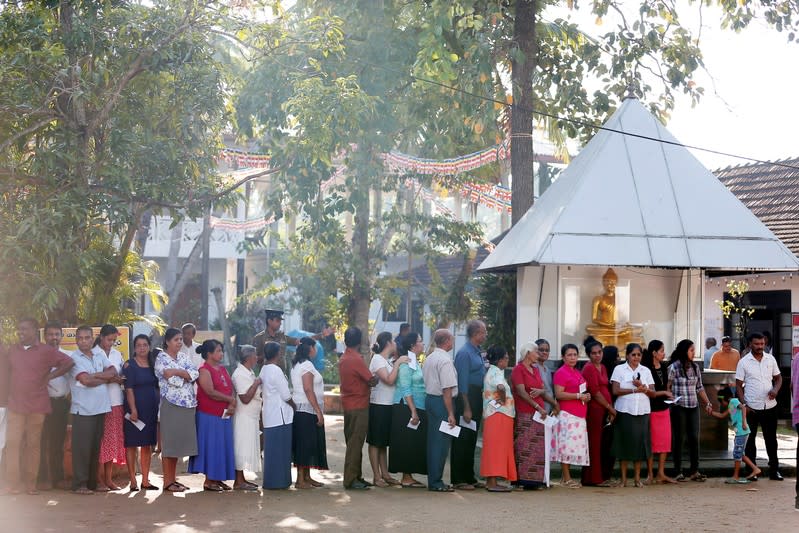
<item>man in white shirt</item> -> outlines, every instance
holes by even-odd
[[[196,368],[199,368],[204,362],[201,355],[197,353],[196,349],[201,345],[199,343],[193,342],[197,331],[195,325],[191,323],[186,323],[181,328],[183,340],[183,344],[179,351],[184,353],[189,356]]]
[[[42,490],[49,490],[55,486],[61,488],[68,488],[65,481],[63,464],[64,458],[64,448],[70,404],[70,386],[68,376],[64,375],[53,379],[48,382],[48,391],[52,412],[46,416],[41,437],[41,445],[40,464],[38,476],[38,484]],[[44,328],[45,343],[69,356],[70,352],[59,348],[63,337],[61,324],[49,321]]]
[[[428,418],[427,449],[428,473],[428,489],[437,492],[453,492],[452,487],[443,483],[443,472],[451,443],[452,437],[438,430],[442,422],[447,422],[451,428],[458,424],[455,417],[454,402],[458,392],[457,373],[453,362],[448,353],[453,347],[453,337],[450,331],[440,328],[434,334],[433,338],[436,348],[425,360],[423,371],[426,394],[425,406]]]
[[[758,426],[762,426],[762,431],[769,460],[769,479],[774,480],[784,480],[778,469],[777,445],[776,432],[778,420],[777,396],[782,383],[782,379],[778,365],[774,357],[764,351],[766,341],[762,333],[752,333],[749,338],[750,353],[739,361],[736,371],[736,379],[737,397],[746,407],[747,424],[751,431],[746,445],[745,454],[754,463],[756,459],[756,437]]]

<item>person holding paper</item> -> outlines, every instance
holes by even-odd
[[[484,424],[483,429],[483,450],[481,458],[480,473],[486,480],[486,489],[491,492],[507,492],[513,489],[500,485],[496,482],[498,477],[513,482],[517,480],[517,474],[514,456],[513,431],[513,423],[515,416],[514,399],[504,373],[510,359],[505,349],[499,346],[491,346],[488,350],[488,361],[491,365],[486,373],[484,380],[483,401]]]
[[[428,471],[425,449],[429,428],[425,407],[425,386],[422,368],[418,361],[417,354],[423,353],[424,347],[421,336],[415,332],[407,332],[402,338],[398,350],[399,356],[407,356],[408,360],[395,363],[395,368],[399,369],[395,388],[390,440],[388,472],[402,472],[401,484],[403,488],[425,488],[425,485],[413,478],[413,474],[427,475]]]
[[[551,351],[551,346],[548,340],[540,338],[535,341],[538,349],[538,360],[535,365],[539,372],[543,381],[547,393],[554,399],[553,377],[553,373],[546,363],[548,361]],[[552,405],[546,402],[545,406],[548,415],[552,410]]]
[[[451,455],[451,482],[457,490],[472,490],[485,485],[478,483],[475,477],[474,458],[478,432],[482,417],[482,397],[483,381],[487,370],[480,347],[487,335],[485,324],[477,319],[467,323],[466,333],[468,340],[455,356],[454,363],[458,377],[458,387],[459,395],[456,402],[456,421],[462,417],[466,424],[475,423],[474,429],[467,429],[459,438],[452,442]]]
[[[658,340],[652,340],[642,354],[642,365],[649,369],[654,379],[655,391],[650,397],[650,433],[652,448],[652,454],[647,460],[647,484],[658,483],[675,483],[676,481],[665,474],[665,463],[667,454],[671,451],[671,442],[672,438],[669,405],[665,401],[673,401],[673,395],[668,389],[668,369],[664,362],[665,354],[664,342]],[[658,454],[658,472],[657,477],[653,477],[654,456]]]
[[[561,355],[565,364],[553,375],[553,383],[555,390],[555,396],[559,403],[561,411],[552,457],[552,461],[559,461],[562,466],[562,476],[560,485],[569,488],[581,488],[580,482],[571,478],[570,465],[588,466],[589,462],[588,436],[586,423],[587,405],[591,400],[591,395],[588,391],[586,381],[576,366],[579,350],[575,344],[564,344],[561,349]]]
[[[292,428],[292,459],[297,470],[296,489],[309,489],[323,486],[323,483],[311,477],[310,469],[329,470],[326,452],[324,408],[324,379],[311,361],[317,356],[316,341],[309,337],[302,337],[294,355],[290,377],[293,392],[292,399],[296,407]]]
[[[257,473],[261,471],[262,461],[261,457],[259,420],[262,410],[262,383],[260,378],[256,376],[253,370],[257,362],[256,349],[251,345],[240,345],[240,351],[239,362],[231,377],[236,393],[236,412],[233,418],[234,444],[236,468],[236,476],[233,489],[248,491],[257,491],[257,484],[247,481],[244,475],[245,470]]]
[[[525,489],[537,490],[545,487],[548,469],[546,458],[546,429],[544,424],[536,421],[535,416],[546,419],[547,413],[545,402],[552,406],[553,417],[559,415],[559,404],[547,391],[539,367],[539,349],[536,343],[529,342],[520,346],[518,356],[520,361],[514,368],[511,375],[511,382],[516,413],[514,428],[514,454],[518,478],[517,485]]]
[[[287,489],[291,486],[292,434],[295,407],[282,366],[285,358],[281,357],[281,346],[273,341],[264,344],[264,365],[260,373],[263,392],[263,409],[262,414],[264,430],[263,440],[264,448],[263,489]]]
[[[203,487],[205,491],[220,492],[233,489],[223,481],[235,479],[235,456],[231,415],[235,414],[236,404],[232,381],[222,362],[224,356],[222,344],[213,338],[203,342],[198,349],[205,362],[199,369],[197,401],[197,437],[198,453],[189,460],[188,471],[192,473],[205,473],[205,479]]]
[[[699,398],[708,414],[712,413],[712,405],[707,396],[703,386],[699,366],[694,362],[695,346],[692,340],[683,339],[677,345],[671,355],[671,363],[668,370],[668,389],[675,396],[675,401],[670,410],[672,434],[672,458],[677,481],[693,481],[702,482],[707,479],[705,475],[699,472],[699,421],[700,415]],[[682,452],[684,440],[687,440],[690,462],[690,470],[687,478],[682,471]]]
[[[393,340],[391,332],[381,332],[372,347],[373,355],[368,369],[379,382],[371,390],[369,406],[368,425],[366,440],[368,444],[369,461],[373,471],[373,485],[380,487],[387,487],[391,485],[400,485],[399,481],[390,476],[387,463],[387,452],[390,441],[395,384],[398,374],[400,364],[409,361],[407,357],[396,358],[396,345]]]
[[[589,357],[589,361],[582,370],[582,376],[586,380],[587,390],[592,395],[592,401],[588,404],[586,419],[589,447],[589,465],[583,467],[581,481],[584,486],[614,487],[616,483],[611,479],[613,467],[615,461],[610,452],[610,445],[612,437],[612,423],[617,414],[612,402],[609,385],[609,376],[606,368],[602,363],[604,353],[602,344],[590,336],[585,342],[584,347]]]
[[[183,492],[189,488],[176,480],[177,458],[197,455],[196,411],[197,401],[194,384],[200,373],[189,357],[180,351],[182,344],[182,332],[175,328],[168,328],[164,335],[163,350],[158,353],[155,363],[155,374],[158,379],[161,399],[159,410],[161,437],[161,450],[164,490],[170,492]]]
[[[628,461],[633,461],[634,469],[634,487],[645,487],[640,478],[641,462],[646,460],[651,454],[651,442],[649,429],[650,407],[649,397],[654,394],[654,381],[648,368],[641,366],[642,350],[639,344],[631,343],[626,346],[626,363],[616,367],[611,377],[612,391],[616,397],[615,408],[617,412],[612,449],[613,455],[620,460],[622,486],[626,486]]]
[[[140,490],[136,478],[136,466],[138,452],[141,448],[141,488],[145,490],[157,490],[158,488],[149,482],[151,459],[151,451],[157,440],[158,405],[160,397],[157,379],[154,372],[155,357],[151,349],[150,338],[146,335],[140,334],[135,337],[133,343],[134,353],[130,360],[123,365],[122,372],[125,377],[125,399],[124,403],[125,419],[123,428],[127,467],[130,481],[130,491],[134,492]]]
[[[434,334],[435,349],[425,360],[423,372],[426,395],[425,406],[428,416],[429,427],[426,446],[428,471],[428,490],[438,492],[454,492],[453,488],[443,483],[443,472],[452,438],[450,434],[445,433],[440,430],[443,423],[445,427],[455,428],[457,423],[454,408],[454,402],[458,392],[458,374],[448,352],[453,349],[454,340],[451,332],[446,329],[439,329]]]

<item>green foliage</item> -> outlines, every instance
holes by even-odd
[[[730,320],[737,337],[741,339],[745,339],[748,333],[748,324],[755,311],[755,308],[749,307],[746,295],[749,289],[749,284],[744,280],[736,280],[730,279],[726,285],[728,297],[726,297],[721,301],[716,300],[724,318]]]
[[[128,316],[121,303],[134,293],[146,293],[160,299],[152,279],[147,278],[150,268],[131,252],[142,213],[168,213],[176,219],[199,216],[210,200],[224,207],[226,200],[216,196],[226,183],[215,171],[220,132],[226,121],[227,70],[215,45],[217,32],[226,25],[227,8],[223,3],[165,0],[143,3],[125,0],[116,2],[29,2],[4,4],[0,14],[0,82],[3,89],[0,120],[0,314],[27,314],[58,318],[69,324],[85,319],[103,323],[120,314]]]
[[[486,323],[488,335],[486,343],[487,346],[496,344],[507,349],[511,357],[511,363],[515,365],[516,343],[516,295],[516,273],[511,274],[487,274],[479,277],[477,292],[477,314]]]

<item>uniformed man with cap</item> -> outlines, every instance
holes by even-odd
[[[255,346],[258,360],[258,366],[262,365],[264,353],[263,354],[264,347],[267,342],[277,342],[280,346],[280,355],[285,358],[285,349],[286,345],[295,346],[299,345],[299,339],[287,336],[280,330],[283,319],[284,311],[271,309],[266,309],[265,312],[266,325],[265,330],[258,333],[253,339],[253,345]],[[320,333],[316,334],[311,337],[315,340],[319,340],[332,334],[334,329],[327,327]],[[290,364],[287,364],[286,371],[288,372],[291,368]]]

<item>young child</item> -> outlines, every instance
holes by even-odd
[[[728,484],[743,484],[750,483],[752,479],[761,474],[762,472],[749,458],[744,455],[744,450],[750,430],[746,422],[746,407],[741,405],[739,400],[735,396],[730,388],[726,387],[718,392],[718,399],[723,412],[714,411],[710,414],[715,417],[720,419],[729,418],[730,427],[735,430],[735,436],[733,452],[734,466],[734,470],[733,477],[724,482]],[[745,479],[739,479],[739,473],[742,459],[753,472]]]

